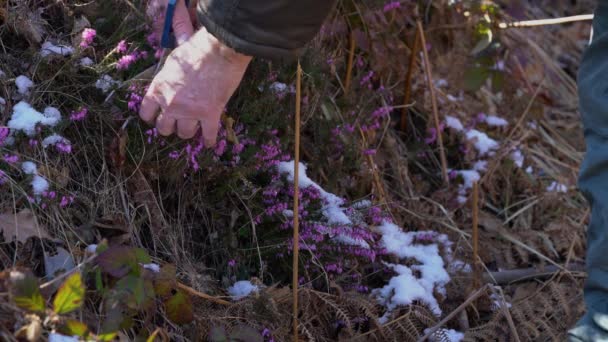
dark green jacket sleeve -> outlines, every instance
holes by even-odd
[[[225,44],[239,52],[247,55],[272,59],[291,59],[297,56],[301,50],[318,32],[324,21],[329,15],[335,6],[337,0],[198,0],[198,18],[208,31]]]

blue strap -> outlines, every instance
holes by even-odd
[[[175,39],[172,34],[172,23],[176,4],[177,0],[169,0],[166,11],[165,18],[162,35],[161,40],[161,48],[172,48],[175,44]]]

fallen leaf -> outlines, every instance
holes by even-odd
[[[50,238],[45,228],[37,224],[34,214],[29,209],[25,209],[16,214],[9,213],[0,215],[0,231],[6,240],[11,240],[15,237],[18,242],[25,243],[29,237]]]
[[[51,255],[45,251],[44,254],[44,258],[45,270],[46,276],[50,279],[54,278],[57,273],[62,270],[65,272],[70,270],[74,268],[75,264],[73,259],[70,253],[66,250],[60,247],[58,247],[55,255]]]

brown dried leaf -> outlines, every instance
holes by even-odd
[[[45,228],[38,225],[34,215],[29,209],[24,209],[15,215],[11,213],[0,214],[0,231],[6,240],[11,240],[14,238],[20,242],[25,243],[27,239],[31,237],[50,238]]]
[[[26,38],[31,44],[39,45],[46,34],[47,33],[45,27],[49,24],[41,16],[41,11],[39,10],[34,12],[28,7],[26,2],[23,2],[15,6],[9,7],[8,12],[9,25],[14,29],[16,33]]]

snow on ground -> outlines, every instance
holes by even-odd
[[[472,129],[466,133],[467,139],[474,141],[474,145],[475,147],[481,155],[485,155],[497,149],[499,145],[498,142],[491,138],[485,133],[474,129]]]
[[[38,112],[25,101],[21,101],[13,107],[13,114],[7,124],[11,130],[24,132],[26,135],[31,136],[35,135],[36,131],[36,125],[39,124],[54,127],[60,120],[61,116],[58,110],[52,107],[47,107],[43,113]]]
[[[446,115],[445,120],[446,126],[453,129],[457,131],[463,131],[464,129],[464,127],[460,120],[457,118],[452,116]]]
[[[30,175],[34,175],[31,183],[34,195],[39,196],[44,192],[48,190],[49,184],[47,180],[38,174],[37,168],[36,164],[30,161],[25,161],[27,162],[23,162],[21,166],[24,173]]]
[[[66,56],[70,55],[75,51],[72,47],[64,45],[56,45],[48,41],[44,43],[43,42],[40,52],[41,57],[46,57],[52,54],[57,55]]]
[[[515,149],[511,154],[511,158],[517,167],[522,168],[523,166],[524,161],[524,157],[520,149]]]
[[[554,181],[546,188],[547,193],[548,192],[556,192],[565,193],[568,191],[568,187],[565,185],[561,183]]]
[[[325,202],[322,209],[323,214],[329,224],[333,224],[350,225],[352,222],[346,213],[346,209],[341,206],[345,203],[343,199],[333,194],[326,191],[306,175],[306,166],[299,162],[299,188],[303,189],[311,186],[318,190],[321,197]],[[364,248],[370,248],[369,244],[365,241],[359,239],[355,239],[345,234],[340,234],[332,238],[338,241],[345,244],[357,246]],[[288,175],[287,180],[293,183],[294,179],[294,160],[286,162],[281,162],[278,167],[280,173]]]
[[[227,289],[229,294],[234,300],[238,300],[248,296],[253,292],[259,291],[259,287],[253,284],[249,281],[242,280],[244,281],[238,281],[233,285]]]
[[[80,59],[79,64],[82,66],[90,66],[94,64],[94,62],[91,58],[87,57],[82,57],[84,58]]]
[[[34,85],[33,81],[26,76],[24,75],[20,75],[15,79],[15,83],[18,91],[20,95],[25,95],[29,92],[30,88],[34,86]]]
[[[115,86],[120,85],[120,82],[113,79],[113,78],[106,74],[104,74],[96,81],[95,86],[96,88],[100,89],[103,93],[107,93],[111,88]]]
[[[464,338],[464,334],[456,330],[450,329],[441,328],[431,335],[429,339],[430,342],[446,342],[445,337],[450,342],[461,342]],[[428,333],[429,329],[425,329],[424,334]]]
[[[54,332],[49,334],[48,341],[51,342],[77,342],[81,340],[76,336],[68,336],[56,333],[55,334]]]
[[[41,143],[44,148],[54,145],[58,143],[69,143],[66,138],[63,137],[57,134],[53,134],[49,136],[42,140],[42,143]]]
[[[155,273],[159,273],[160,271],[160,267],[158,264],[152,263],[148,263],[150,264],[142,264],[143,268],[146,269],[147,269]]]
[[[438,244],[419,244],[414,242],[416,236],[424,232],[405,232],[395,224],[385,221],[378,228],[382,236],[380,243],[390,253],[402,259],[414,259],[419,263],[411,266],[386,263],[386,266],[392,268],[397,274],[382,288],[373,291],[380,303],[386,306],[389,312],[400,305],[411,305],[415,300],[426,304],[435,315],[439,316],[442,312],[433,292],[445,293],[445,285],[450,281],[450,277],[445,268],[444,259],[440,254]]]
[[[500,117],[493,115],[487,115],[484,120],[487,125],[497,127],[504,127],[508,125],[508,122],[504,119]]]

